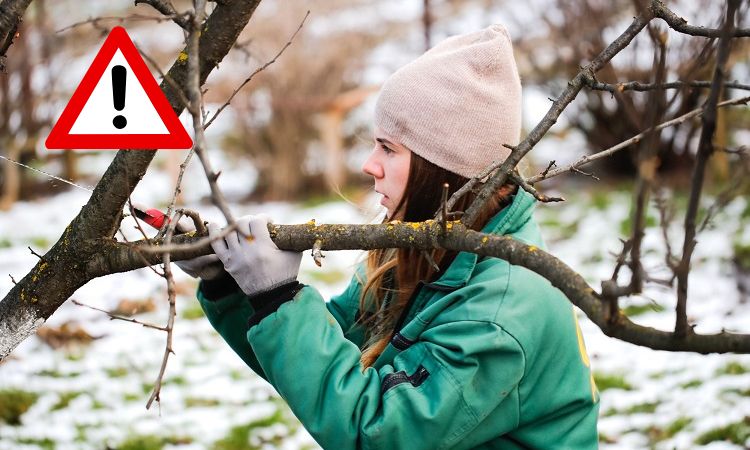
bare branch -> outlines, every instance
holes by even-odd
[[[135,0],[135,5],[142,4],[148,4],[158,11],[167,18],[172,20],[183,29],[190,30],[190,12],[182,13],[178,13],[170,2],[159,0]]]
[[[74,299],[71,299],[71,302],[79,306],[85,307],[94,310],[107,314],[110,318],[110,320],[119,320],[133,323],[138,324],[144,327],[149,328],[155,329],[161,331],[167,331],[166,328],[151,324],[139,321],[135,319],[122,317],[114,314],[108,311],[92,306],[82,303]]]
[[[568,86],[552,105],[544,117],[515,149],[500,167],[495,175],[489,179],[476,199],[463,216],[462,222],[470,227],[476,220],[488,199],[505,183],[511,171],[518,163],[539,141],[555,123],[564,110],[576,97],[585,84],[585,79],[591,77],[632,41],[635,36],[653,19],[653,13],[650,9],[636,16],[629,27],[610,44],[590,63],[581,70],[572,80],[568,82]]]
[[[666,22],[674,30],[684,34],[695,36],[699,36],[711,38],[718,38],[722,36],[723,29],[711,29],[701,26],[692,26],[687,24],[687,21],[670,10],[659,0],[653,0],[652,7],[656,16]],[[750,37],[750,29],[735,29],[733,28],[727,36],[728,38],[737,37]]]
[[[618,83],[614,84],[610,84],[599,82],[593,79],[586,79],[586,86],[593,90],[597,90],[606,91],[611,93],[629,91],[643,92],[662,89],[680,89],[685,87],[702,88],[708,88],[712,85],[710,81],[676,81],[664,83],[643,83],[636,81]],[[729,89],[750,90],[750,85],[735,82],[725,83],[725,88]]]
[[[690,332],[687,319],[687,300],[688,278],[690,267],[690,262],[695,245],[696,226],[695,222],[699,204],[704,178],[706,163],[713,152],[713,146],[712,142],[716,126],[717,104],[721,95],[726,63],[730,52],[731,44],[731,38],[734,34],[735,24],[735,14],[739,6],[739,0],[728,0],[726,18],[722,27],[717,53],[717,58],[712,81],[712,86],[707,100],[704,106],[704,112],[702,118],[703,125],[698,146],[698,153],[695,164],[691,184],[691,192],[685,219],[685,234],[682,257],[677,272],[677,298],[675,332],[678,336],[685,336]]]
[[[527,179],[527,183],[534,184],[546,179],[571,171],[575,171],[576,168],[606,157],[629,146],[640,142],[651,130],[651,128],[629,139],[593,155],[586,155],[572,164],[568,166],[545,172]],[[674,119],[664,122],[653,129],[659,130],[680,124],[689,119],[702,115],[705,110],[702,108],[698,108]],[[743,97],[724,101],[718,104],[717,107],[723,107],[749,103],[750,96]]]
[[[204,129],[211,125],[220,113],[230,104],[233,99],[242,88],[253,79],[253,77],[277,61],[277,60],[290,45],[303,26],[306,20],[310,16],[310,11],[308,10],[295,32],[292,35],[287,42],[277,54],[270,60],[250,74],[232,93],[222,106],[216,111],[208,122],[204,125]]]

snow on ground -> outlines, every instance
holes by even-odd
[[[176,354],[170,358],[160,405],[144,409],[164,351],[164,333],[121,321],[112,321],[99,312],[67,302],[47,322],[54,327],[69,322],[79,324],[96,339],[91,343],[54,351],[37,337],[28,338],[0,368],[0,395],[16,389],[38,395],[18,425],[0,423],[0,450],[43,448],[69,449],[134,448],[227,449],[238,442],[259,447],[294,448],[317,447],[270,386],[246,368],[197,312],[194,280],[176,270],[179,293],[174,347]],[[581,324],[601,392],[600,431],[603,449],[658,448],[692,449],[709,440],[707,432],[732,434],[746,440],[750,407],[750,355],[704,355],[655,351],[608,338],[581,314]],[[611,276],[614,257],[608,253],[620,251],[619,237],[628,215],[628,193],[566,192],[567,204],[540,206],[537,216],[553,254],[581,272],[593,287]],[[710,229],[700,235],[690,285],[689,316],[700,332],[717,332],[723,328],[746,332],[750,305],[741,303],[731,271],[731,237],[739,236],[744,228],[739,216],[749,207],[742,198],[731,204]],[[37,262],[26,246],[45,252],[89,197],[87,191],[74,189],[41,201],[19,203],[0,218],[0,297],[12,287],[8,273],[19,279]],[[136,316],[139,321],[164,324],[166,290],[162,280],[146,268],[93,280],[72,297],[85,304],[111,310],[122,300],[154,300],[158,310]],[[376,220],[375,214],[341,200],[307,208],[290,204],[233,204],[235,215],[266,212],[279,223],[302,223],[314,218],[319,222],[358,223]],[[328,252],[322,269],[316,268],[310,257],[304,257],[300,278],[320,288],[327,297],[343,289],[360,254],[356,252]],[[650,305],[634,319],[644,324],[670,330],[672,326],[673,293],[665,288],[649,285],[642,297],[622,302],[624,307]],[[162,173],[151,171],[133,194],[138,200],[162,206],[170,191]],[[240,195],[253,180],[243,166],[213,155],[216,164],[226,168],[224,175],[228,187]],[[186,190],[186,203],[211,220],[221,220],[217,210],[200,202],[208,187],[192,187]],[[660,234],[646,236],[644,254],[647,267],[657,269],[662,265]],[[743,448],[743,444],[715,441],[704,446],[713,449]],[[121,229],[131,238],[138,238],[128,218]],[[679,247],[679,228],[672,228],[673,247]],[[188,173],[200,169],[196,161]]]

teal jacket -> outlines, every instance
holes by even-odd
[[[361,284],[355,276],[346,291],[326,302],[315,288],[308,286],[248,330],[248,321],[254,313],[245,295],[239,290],[212,302],[199,286],[198,298],[212,324],[236,352],[257,373],[271,383],[317,442],[325,449],[522,449],[592,449],[598,447],[597,428],[598,398],[583,341],[572,306],[563,294],[538,274],[496,258],[479,258],[473,253],[460,253],[441,277],[434,282],[422,285],[402,328],[373,365],[362,372],[360,363],[363,329],[356,322]],[[528,244],[544,247],[532,215],[535,199],[520,189],[514,200],[486,225],[484,232],[509,235]]]

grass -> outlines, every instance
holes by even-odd
[[[613,389],[632,390],[633,388],[631,384],[626,381],[623,375],[617,374],[607,374],[599,372],[594,372],[594,377],[595,383],[599,391],[602,392],[609,389]]]
[[[654,413],[658,406],[660,402],[647,402],[633,405],[623,410],[611,409],[605,412],[603,415],[605,417],[620,415],[643,414],[643,413],[648,414]]]
[[[686,417],[679,417],[665,427],[651,426],[645,431],[651,444],[671,438],[691,424],[692,425],[693,419]]]
[[[277,411],[272,415],[265,418],[254,421],[247,424],[233,427],[224,438],[214,443],[212,447],[213,450],[247,450],[260,448],[251,444],[250,440],[254,430],[269,427],[275,424],[284,424],[283,415],[281,411]]]
[[[722,441],[726,441],[740,446],[744,446],[746,441],[750,438],[750,417],[745,417],[743,420],[710,430],[700,435],[695,441],[696,444],[702,445],[706,445],[713,442]]]
[[[64,392],[60,394],[58,401],[56,404],[52,406],[51,411],[55,411],[67,408],[71,401],[81,395],[84,392],[78,391],[72,391],[70,392]]]
[[[629,317],[633,317],[644,314],[650,312],[660,312],[664,311],[664,307],[655,303],[646,303],[648,304],[634,305],[629,305],[622,309],[623,314]]]
[[[106,373],[109,378],[120,378],[125,377],[128,373],[128,369],[127,369],[123,367],[109,367],[104,369]]]
[[[0,421],[12,425],[21,425],[21,416],[31,408],[38,398],[38,394],[31,392],[15,389],[5,389],[0,391]]]
[[[742,375],[749,372],[750,370],[746,367],[740,363],[735,361],[733,361],[728,363],[724,366],[720,368],[716,371],[716,376],[729,375]]]
[[[116,447],[119,450],[160,450],[168,445],[172,446],[187,445],[192,443],[193,439],[189,437],[161,436],[154,435],[136,435],[128,438]]]
[[[339,270],[310,270],[304,272],[304,276],[310,279],[313,283],[317,283],[330,284],[338,283],[348,278],[350,275],[346,272]]]
[[[17,440],[16,439],[16,443],[26,445],[33,445],[43,450],[54,450],[56,447],[56,442],[49,438],[22,438]]]
[[[187,397],[185,400],[185,405],[187,408],[196,407],[214,407],[218,406],[222,403],[215,399],[200,398],[194,397]]]
[[[181,315],[182,318],[188,320],[196,320],[201,319],[206,316],[205,314],[200,306],[197,302],[193,302],[190,306],[182,310]]]
[[[684,383],[680,384],[680,388],[685,389],[689,389],[701,386],[703,384],[703,380],[695,379]]]

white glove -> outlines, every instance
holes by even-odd
[[[173,262],[183,271],[194,278],[199,278],[208,281],[220,278],[224,272],[224,268],[222,263],[216,254],[211,254],[197,257],[191,259]],[[183,233],[194,231],[195,227],[190,220],[183,217],[178,223],[178,230]]]
[[[178,261],[173,262],[183,271],[194,278],[199,278],[207,281],[217,279],[221,276],[224,271],[223,265],[218,256],[214,254],[210,255],[206,255],[186,260]]]
[[[295,281],[298,275],[302,254],[298,252],[280,250],[271,239],[267,226],[269,222],[268,216],[262,214],[244,216],[237,220],[238,230],[231,233],[223,239],[215,239],[211,243],[215,253],[222,262],[225,270],[230,273],[245,294],[252,296],[264,293],[291,282]],[[210,238],[216,238],[220,233],[219,226],[209,222],[208,226]],[[249,236],[245,238],[239,231]]]

